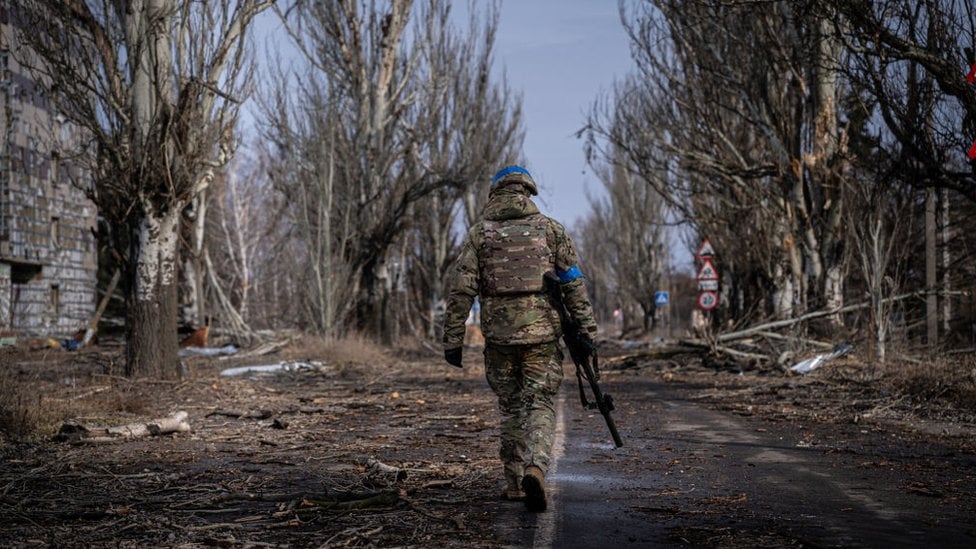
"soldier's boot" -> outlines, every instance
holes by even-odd
[[[541,512],[546,510],[547,506],[547,502],[544,485],[544,472],[538,467],[533,465],[526,468],[525,473],[522,479],[522,489],[525,493],[525,503],[527,510],[534,512]]]

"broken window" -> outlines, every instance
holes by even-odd
[[[55,284],[50,286],[50,303],[52,312],[55,317],[60,317],[60,286]]]
[[[59,177],[59,171],[60,157],[59,153],[55,151],[51,153],[50,170],[50,180],[52,184],[57,185],[59,182],[58,175]]]
[[[56,248],[60,247],[60,240],[61,236],[60,231],[60,221],[59,217],[52,217],[51,220],[51,236],[50,234],[52,248]]]

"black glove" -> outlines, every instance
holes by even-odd
[[[450,364],[458,368],[462,367],[462,347],[458,347],[456,348],[448,349],[444,351],[444,356],[446,361]]]
[[[580,344],[590,353],[596,352],[597,347],[595,342],[589,333],[581,330],[578,335],[578,339]]]

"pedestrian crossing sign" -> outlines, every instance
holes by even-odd
[[[669,302],[669,293],[666,291],[659,291],[655,293],[654,298],[655,305],[659,307],[666,306]]]

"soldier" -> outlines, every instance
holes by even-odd
[[[461,368],[465,320],[475,297],[479,296],[483,332],[486,343],[484,351],[487,381],[497,396],[502,419],[500,456],[504,466],[505,486],[501,497],[512,500],[523,500],[530,511],[544,511],[547,506],[544,479],[550,464],[555,430],[554,399],[563,377],[562,363],[563,357],[558,341],[562,334],[558,315],[544,292],[544,275],[549,271],[558,275],[569,311],[585,328],[591,339],[595,337],[596,325],[577,261],[577,254],[562,225],[541,213],[529,197],[539,194],[535,183],[527,170],[519,166],[508,166],[494,176],[482,220],[469,229],[456,263],[444,321],[444,345],[446,362]]]

